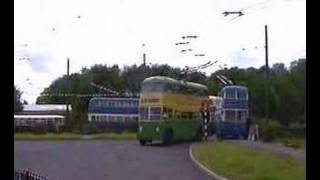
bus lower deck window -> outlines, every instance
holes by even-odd
[[[235,113],[235,111],[227,111],[229,110],[225,111],[225,117],[226,121],[233,122],[236,120]]]
[[[151,107],[150,110],[150,120],[157,120],[161,119],[161,108],[159,107]]]

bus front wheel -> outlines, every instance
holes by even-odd
[[[167,130],[163,133],[161,138],[162,142],[164,145],[168,145],[172,143],[173,135],[173,133],[171,129],[169,129]]]
[[[146,143],[146,141],[144,140],[139,140],[140,144],[140,145],[144,146]]]

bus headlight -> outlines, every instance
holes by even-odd
[[[156,130],[156,132],[159,132],[160,129],[157,125]]]
[[[143,128],[141,125],[139,128],[139,132],[142,132]]]

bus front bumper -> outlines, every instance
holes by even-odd
[[[161,139],[161,135],[163,128],[164,130],[162,123],[158,122],[140,122],[139,125],[139,127],[137,135],[137,139],[140,140],[152,141],[153,140],[159,140]]]

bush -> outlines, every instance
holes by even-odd
[[[93,124],[87,124],[83,126],[81,132],[83,134],[94,134],[99,133],[99,128]]]
[[[138,122],[126,122],[124,126],[125,126],[125,129],[129,132],[137,132],[138,130]]]
[[[252,122],[256,123],[260,126],[258,127],[263,127],[263,126],[265,123],[265,119],[264,118],[256,117],[255,116],[251,118]]]
[[[278,136],[280,131],[280,127],[279,123],[275,122],[276,121],[272,121],[267,124],[268,125],[263,125],[261,128],[261,136],[263,140],[263,141],[268,142],[274,141],[277,136]]]

